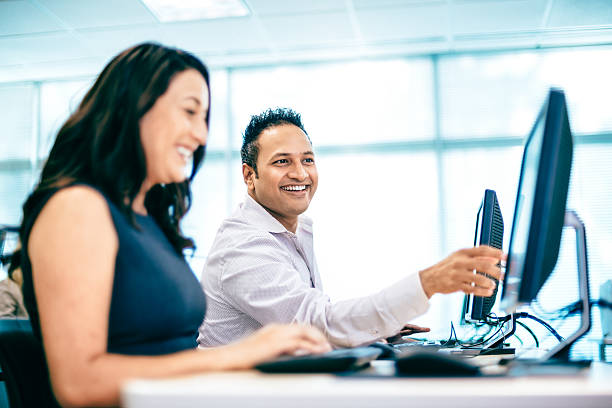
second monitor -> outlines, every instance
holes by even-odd
[[[484,195],[480,208],[477,215],[475,236],[474,241],[474,246],[481,245],[487,245],[495,248],[502,249],[504,226],[503,219],[495,190],[486,189]],[[499,283],[496,279],[496,285],[493,293],[490,297],[485,297],[470,295],[466,295],[464,303],[464,319],[468,322],[484,322],[491,311],[496,299]]]

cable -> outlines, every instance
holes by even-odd
[[[485,344],[490,340],[493,338],[501,331],[503,332],[502,330],[505,323],[504,321],[495,332],[489,337],[479,342],[470,344],[462,344],[461,347],[467,349],[472,348]]]
[[[522,339],[515,333],[514,336],[519,342],[521,346],[524,346],[524,343]]]
[[[521,322],[517,321],[516,323],[525,329],[533,338],[535,342],[535,346],[538,347],[539,347],[539,341],[537,337],[533,331],[525,324]],[[519,337],[519,341],[521,341],[521,344],[523,344],[521,340]],[[516,336],[517,337],[518,339],[518,336]]]
[[[457,337],[453,322],[451,320],[451,328],[448,340],[440,342],[442,346],[447,347],[453,346],[460,343]]]
[[[504,316],[500,317],[499,317],[495,315],[487,315],[486,317],[493,320],[503,323],[510,321],[512,317],[512,314]]]
[[[548,331],[552,333],[559,342],[563,342],[564,338],[551,326],[547,323],[541,319],[526,312],[522,312],[516,313],[514,315],[516,319],[523,318],[528,318],[533,320],[539,323],[545,327]],[[511,319],[513,315],[509,315],[501,317],[491,316],[487,316],[491,319],[501,321],[505,323]],[[525,327],[524,325],[521,326]]]
[[[554,328],[547,323],[541,319],[526,312],[515,313],[516,318],[528,318],[533,320],[541,324],[555,336],[559,342],[563,342],[564,338],[561,336],[559,334]]]
[[[495,329],[499,326],[498,317],[493,313],[486,316],[484,320],[476,324],[472,323],[472,327],[476,327],[476,332],[471,336],[467,339],[463,341],[457,340],[457,344],[459,344],[462,348],[464,345],[470,348],[472,344],[482,344],[486,337]],[[478,329],[484,326],[487,326],[487,330],[484,334],[479,334]]]
[[[479,329],[485,326],[483,323],[483,325],[479,325],[473,335],[472,335],[465,340],[464,341],[460,341],[460,344],[467,344],[481,341],[482,340],[491,333],[492,330],[496,327],[497,327],[497,324],[493,325],[488,323],[486,325],[487,330],[483,334]]]

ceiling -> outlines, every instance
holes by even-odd
[[[133,44],[151,40],[186,49],[199,55],[212,67],[233,67],[294,62],[471,51],[600,44],[612,44],[612,0],[248,0],[244,0],[251,12],[248,16],[210,20],[170,23],[160,23],[140,0],[0,0],[0,82],[95,75],[113,55]]]

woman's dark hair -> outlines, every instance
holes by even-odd
[[[139,121],[153,106],[159,97],[165,93],[171,81],[176,74],[189,69],[194,69],[201,73],[208,86],[209,78],[207,69],[199,59],[187,52],[153,43],[144,43],[128,49],[116,56],[103,70],[76,110],[63,125],[58,134],[41,174],[40,181],[23,206],[23,218],[20,234],[22,249],[13,259],[25,270],[30,271],[27,249],[29,234],[36,218],[49,197],[60,188],[77,183],[84,183],[96,187],[127,216],[134,226],[133,201],[140,190],[146,177],[146,163],[139,130]],[[148,213],[153,217],[177,252],[182,255],[184,248],[194,248],[194,241],[182,235],[179,223],[191,205],[190,183],[200,166],[204,156],[204,146],[199,146],[193,155],[193,166],[190,177],[185,182],[153,186],[146,195],[145,204]]]

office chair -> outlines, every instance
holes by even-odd
[[[46,407],[60,408],[52,393],[46,362],[41,343],[33,336],[29,319],[0,319],[0,365],[11,408]]]

